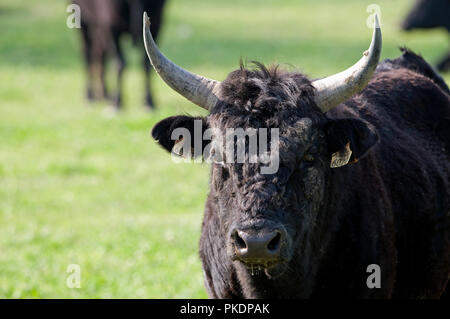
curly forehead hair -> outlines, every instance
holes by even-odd
[[[306,76],[298,72],[290,72],[280,69],[279,65],[268,67],[258,62],[252,61],[253,68],[247,68],[241,60],[239,69],[232,72],[222,83],[221,102],[212,110],[211,114],[225,114],[241,122],[242,126],[277,127],[281,128],[292,125],[298,118],[309,117],[315,122],[323,118],[323,114],[314,102],[315,90],[310,81]]]

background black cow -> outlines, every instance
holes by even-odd
[[[122,104],[122,75],[125,65],[125,60],[120,41],[121,37],[126,34],[130,34],[135,44],[142,46],[141,16],[144,11],[148,11],[153,20],[152,31],[157,37],[161,25],[163,8],[166,0],[73,0],[72,3],[79,5],[81,9],[81,26],[86,64],[88,72],[87,93],[87,98],[91,100],[111,97],[115,107],[120,108]],[[105,61],[108,56],[114,57],[117,64],[117,80],[115,84],[116,93],[111,96],[107,90],[105,80]],[[144,55],[143,60],[145,68],[145,103],[150,108],[154,108],[154,103],[150,89],[150,64]]]
[[[446,28],[445,29],[450,32],[450,0],[418,0],[415,5],[402,24],[402,28],[407,31],[415,29]],[[437,63],[437,68],[441,71],[446,71],[450,70],[450,51]]]

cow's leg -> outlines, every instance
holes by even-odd
[[[92,61],[90,69],[92,81],[92,85],[94,97],[94,99],[99,100],[103,98],[103,91],[102,74],[104,73],[103,58],[102,59],[103,54],[103,50],[98,46],[94,45],[92,56]]]
[[[92,58],[92,44],[89,27],[83,25],[81,29],[82,33],[83,45],[83,51],[84,55],[87,74],[86,97],[88,101],[93,101],[95,98],[93,86],[93,78],[94,76]]]
[[[442,72],[445,72],[450,70],[450,52],[448,52],[445,57],[443,57],[437,65],[437,69]]]
[[[107,53],[104,49],[101,55],[101,67],[99,71],[100,80],[99,78],[100,91],[103,99],[109,99],[109,96],[105,78],[106,68],[107,57]]]
[[[104,43],[98,39],[102,39],[105,33],[103,29],[96,27],[92,34],[92,39],[97,39],[96,41],[92,41],[91,45],[90,60],[90,69],[92,84],[91,83],[94,98],[99,100],[105,98],[105,85],[104,76],[105,68],[106,48]]]
[[[120,41],[119,40],[120,34],[117,32],[113,32],[113,36],[112,34],[113,39],[114,51],[116,59],[117,69],[116,95],[113,98],[113,106],[117,108],[118,109],[120,109],[122,105],[122,81],[123,73],[125,66],[125,61],[122,49],[120,45]]]

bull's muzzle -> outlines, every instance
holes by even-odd
[[[271,229],[240,229],[236,228],[231,231],[230,240],[234,251],[233,258],[250,265],[261,265],[265,266],[271,264],[275,264],[281,261],[281,254],[282,248],[286,243],[286,234],[285,230],[281,228]]]

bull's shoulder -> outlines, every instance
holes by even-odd
[[[450,91],[447,85],[443,79],[434,69],[431,65],[424,60],[421,56],[406,48],[401,48],[402,54],[401,56],[393,60],[387,59],[380,63],[376,71],[378,73],[389,72],[387,71],[406,69],[414,72],[418,74],[422,75],[436,83],[442,90],[448,94],[450,94]]]

